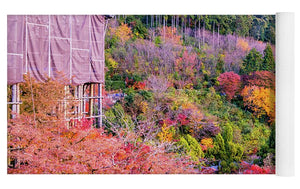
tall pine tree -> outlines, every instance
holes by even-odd
[[[264,53],[263,63],[262,64],[260,70],[264,70],[268,71],[275,72],[275,61],[272,50],[270,45],[268,44],[265,49],[263,53]]]

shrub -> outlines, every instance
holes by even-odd
[[[233,130],[231,125],[230,124],[226,124],[226,125],[222,134],[221,136],[220,132],[216,137],[214,143],[214,147],[209,149],[208,150],[208,156],[209,156],[213,155],[216,159],[221,161],[221,171],[224,173],[230,173],[233,168],[235,168],[233,162],[238,162],[242,159],[244,149],[243,149],[242,145],[233,142]]]
[[[191,135],[187,134],[182,137],[180,137],[180,141],[176,144],[180,147],[181,151],[182,151],[189,155],[195,161],[199,161],[199,159],[204,157],[204,154],[200,145],[195,138],[194,139]]]

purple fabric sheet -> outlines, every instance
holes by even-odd
[[[104,23],[105,21],[103,16],[89,15],[26,15],[9,15],[7,18],[7,40],[8,44],[7,57],[8,84],[12,84],[22,82],[23,78],[23,74],[28,72],[39,81],[43,81],[49,77],[55,79],[62,76],[58,72],[62,73],[68,78],[69,82],[76,85],[90,82],[99,83],[104,83]]]
[[[24,58],[23,49],[24,37],[23,39],[24,29],[24,17],[22,16],[8,16],[7,19],[7,65],[8,73],[7,77],[8,81],[8,84],[18,83],[18,82],[22,81],[23,77],[23,60]]]

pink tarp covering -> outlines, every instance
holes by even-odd
[[[22,16],[8,16],[7,21],[7,60],[8,62],[7,66],[8,70],[8,83],[16,83],[22,81],[23,77],[22,72],[23,74],[23,45],[24,39],[23,41],[24,27],[24,17]]]
[[[22,82],[23,74],[28,72],[38,80],[43,81],[48,77],[55,78],[59,77],[58,72],[62,72],[71,81],[69,82],[75,84],[90,83],[88,82],[100,83],[104,82],[104,23],[105,21],[103,16],[87,15],[37,15],[17,16],[9,15],[7,18],[8,25],[7,30],[8,50],[7,54],[8,76],[8,84],[12,84]]]

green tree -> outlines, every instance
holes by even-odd
[[[218,75],[225,72],[224,66],[225,64],[224,57],[226,56],[223,54],[219,54],[218,57],[216,67],[216,74]]]
[[[195,161],[199,160],[199,158],[203,158],[204,156],[204,154],[200,145],[195,138],[194,139],[191,135],[187,134],[182,137],[180,137],[180,141],[177,144],[180,148],[181,151],[183,151],[190,156]]]
[[[234,169],[236,168],[235,163],[240,161],[243,155],[244,150],[242,146],[242,145],[233,142],[233,131],[232,126],[228,123],[227,123],[224,128],[222,135],[219,133],[216,137],[215,141],[214,142],[214,148],[213,148],[208,151],[208,155],[213,155],[216,159],[221,161],[220,165],[221,167],[220,168],[221,172],[225,173],[229,173]]]
[[[268,23],[267,27],[265,31],[265,41],[267,41],[271,43],[271,44],[275,44],[275,33],[276,35],[275,26],[275,15],[270,15],[266,16],[268,17]]]
[[[236,18],[236,32],[239,36],[243,36],[244,37],[249,36],[249,31],[252,25],[252,21],[253,19],[251,15],[238,15]]]
[[[264,55],[263,62],[262,62],[260,70],[272,71],[273,73],[275,70],[275,62],[272,50],[270,45],[268,44],[265,49],[263,53],[264,53]]]
[[[262,62],[263,62],[262,56],[260,52],[259,52],[254,48],[252,48],[249,53],[245,58],[243,61],[243,64],[240,71],[240,74],[248,74],[252,72],[260,70]]]

